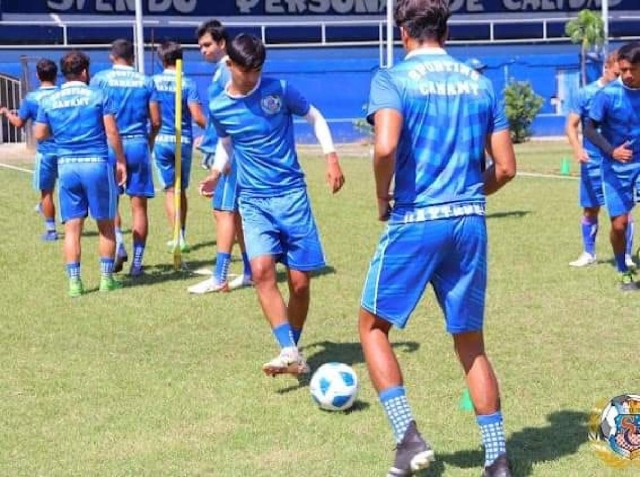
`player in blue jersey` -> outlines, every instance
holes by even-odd
[[[585,124],[585,135],[590,142],[602,152],[602,175],[604,199],[611,221],[610,239],[617,269],[620,274],[621,286],[622,291],[634,291],[638,289],[625,258],[629,214],[635,203],[635,194],[640,186],[640,112],[640,42],[634,42],[621,47],[618,52],[618,63],[622,80],[612,82],[597,92],[589,110],[589,117]]]
[[[41,238],[46,241],[54,241],[58,239],[55,222],[55,205],[53,196],[57,174],[57,162],[55,142],[52,138],[38,142],[37,146],[33,185],[35,189],[41,192],[41,200],[39,208],[45,220],[45,232]],[[0,108],[0,117],[3,113],[12,125],[19,128],[24,127],[29,120],[35,121],[39,106],[44,97],[56,90],[57,67],[55,63],[49,59],[40,59],[35,67],[40,84],[38,89],[27,94],[21,104],[17,114],[5,108]]]
[[[81,236],[85,219],[89,213],[96,220],[99,234],[99,250],[101,269],[100,291],[110,291],[120,288],[121,284],[114,279],[113,272],[115,253],[115,240],[114,221],[118,191],[116,186],[126,184],[126,168],[124,154],[115,119],[116,112],[107,97],[101,90],[90,88],[87,84],[89,80],[89,57],[81,51],[73,51],[61,58],[60,69],[66,80],[60,89],[46,97],[38,110],[34,131],[35,138],[41,141],[51,136],[55,139],[58,155],[60,213],[65,232],[64,243],[64,252],[69,280],[69,296],[79,297],[84,291],[80,276]],[[108,141],[114,149],[116,156],[116,171],[108,161]]]
[[[155,142],[153,153],[155,162],[165,194],[165,209],[172,231],[175,217],[174,200],[175,170],[175,152],[176,148],[175,123],[176,61],[183,58],[183,49],[179,43],[168,41],[159,46],[157,52],[164,68],[163,72],[152,77],[157,93],[157,99],[160,107],[161,117],[161,126]],[[188,207],[186,192],[188,188],[190,178],[193,146],[192,121],[204,129],[206,121],[202,109],[195,82],[183,73],[182,84],[182,158],[181,165],[182,169],[181,180],[181,218],[182,228],[180,236],[180,247],[183,252],[190,251],[185,238],[186,223]],[[171,247],[174,243],[170,241],[167,245]]]
[[[134,48],[131,42],[124,39],[113,41],[110,54],[114,68],[98,72],[91,80],[91,85],[101,88],[105,91],[116,111],[116,123],[121,137],[127,164],[127,183],[124,190],[131,200],[133,247],[133,258],[130,274],[135,277],[142,273],[142,263],[148,232],[147,200],[155,196],[150,153],[160,126],[160,112],[153,80],[134,70]],[[115,222],[116,244],[116,260],[114,271],[118,272],[122,269],[122,265],[128,258],[120,227],[121,221],[118,213]],[[110,161],[115,164],[115,151],[110,147]]]
[[[483,326],[487,277],[487,237],[485,219],[485,195],[493,194],[515,176],[516,166],[507,120],[489,80],[447,54],[443,47],[448,34],[449,2],[445,0],[397,0],[394,15],[407,54],[404,60],[391,68],[378,71],[371,84],[368,117],[375,127],[374,168],[379,219],[388,223],[370,265],[363,288],[359,318],[359,333],[370,376],[392,428],[397,444],[394,463],[387,476],[405,476],[429,465],[434,458],[434,451],[419,433],[407,399],[400,366],[390,344],[388,335],[392,325],[403,329],[428,285],[432,285],[465,375],[485,449],[483,477],[510,476],[497,380],[484,348]],[[483,174],[479,168],[486,148],[494,161]],[[395,176],[394,193],[389,189]]]
[[[215,162],[211,173],[201,184],[201,192],[210,196],[231,155],[238,174],[239,205],[254,282],[261,306],[281,350],[279,356],[262,366],[266,375],[307,373],[310,369],[297,348],[309,308],[311,271],[325,267],[325,260],[316,225],[309,203],[304,176],[296,152],[292,116],[302,116],[311,124],[327,159],[327,177],[333,194],[341,189],[344,179],[328,126],[322,115],[287,81],[260,76],[267,53],[259,38],[241,33],[227,45],[228,65],[232,77],[225,90],[209,104],[209,116],[215,127],[219,139]],[[282,262],[287,270],[290,301],[286,304],[276,282],[276,262]]]
[[[236,167],[230,166],[226,174],[221,176],[212,199],[213,212],[216,223],[216,242],[217,252],[212,277],[188,288],[189,293],[200,294],[222,291],[228,291],[252,284],[250,263],[246,252],[240,216],[238,211]],[[209,102],[213,101],[223,90],[230,78],[229,70],[226,65],[226,45],[229,40],[227,32],[218,20],[210,20],[199,27],[196,34],[201,52],[205,60],[213,64],[215,69],[211,85],[208,90]],[[203,162],[208,170],[212,164],[218,137],[211,121],[209,119],[203,139],[199,147],[203,154]],[[231,260],[231,253],[236,237],[240,246],[243,264],[243,274],[228,282],[228,272]]]
[[[579,198],[583,213],[581,228],[583,243],[583,252],[575,261],[569,262],[572,267],[582,267],[597,263],[595,248],[598,229],[598,217],[600,208],[604,203],[604,198],[601,173],[602,155],[600,151],[584,137],[580,142],[578,131],[581,126],[584,132],[584,123],[588,116],[589,109],[596,93],[601,89],[619,76],[619,69],[617,63],[617,50],[609,54],[605,62],[603,73],[599,79],[580,89],[574,98],[567,119],[565,131],[573,152],[575,160],[580,163],[581,173]],[[627,232],[626,262],[629,267],[635,266],[631,257],[633,242],[633,217],[629,215],[629,225]]]

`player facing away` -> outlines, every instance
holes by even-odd
[[[289,82],[260,75],[267,55],[263,43],[253,35],[239,34],[226,46],[231,79],[224,91],[209,104],[209,111],[219,139],[215,162],[211,173],[201,184],[201,193],[210,196],[231,155],[238,174],[239,204],[254,283],[262,309],[281,350],[277,357],[262,366],[265,374],[274,376],[283,373],[299,374],[309,372],[309,368],[297,347],[309,309],[311,272],[325,266],[325,259],[307,194],[304,174],[299,163],[294,140],[293,116],[302,116],[311,124],[327,160],[327,179],[333,193],[338,192],[345,183],[328,126],[322,115]],[[290,301],[286,304],[277,284],[276,262],[286,265]]]
[[[240,216],[238,212],[237,171],[231,162],[226,172],[221,176],[213,195],[212,202],[213,213],[216,224],[216,240],[217,252],[212,277],[188,288],[188,293],[201,294],[222,291],[228,291],[252,284],[250,263],[246,251]],[[230,78],[229,70],[226,65],[226,45],[229,40],[228,34],[222,24],[216,20],[210,20],[199,27],[196,33],[200,50],[205,60],[213,64],[215,69],[212,82],[208,89],[209,103],[222,92]],[[200,146],[207,169],[212,165],[217,141],[217,136],[212,121],[208,120],[204,136]],[[231,260],[231,253],[236,237],[241,250],[243,265],[243,273],[232,280],[228,282],[228,273]]]
[[[434,458],[434,452],[418,431],[405,391],[402,373],[388,336],[391,327],[404,328],[428,285],[432,285],[465,375],[485,449],[483,477],[511,476],[507,457],[498,383],[484,347],[483,330],[487,276],[487,236],[485,218],[485,196],[496,192],[515,176],[516,164],[506,118],[489,80],[447,54],[443,48],[448,32],[449,9],[447,0],[397,0],[394,15],[407,55],[403,61],[391,68],[378,71],[371,84],[368,118],[375,126],[374,167],[379,220],[388,222],[366,275],[359,314],[359,333],[369,374],[393,430],[397,446],[393,465],[388,472],[388,476],[405,476],[428,466]],[[482,173],[479,168],[486,148],[494,162]],[[395,175],[395,188],[392,196],[389,189]]]
[[[585,137],[603,153],[602,166],[602,175],[604,199],[611,222],[610,239],[617,269],[620,274],[620,286],[623,291],[634,291],[638,289],[625,258],[629,214],[634,206],[634,194],[640,186],[640,112],[640,42],[634,42],[625,45],[618,50],[618,63],[622,81],[615,81],[598,91],[593,100],[585,126]]]
[[[583,243],[583,253],[574,261],[570,262],[569,266],[582,267],[596,263],[596,238],[598,230],[598,219],[600,207],[604,205],[604,195],[602,187],[602,153],[584,135],[581,142],[578,133],[580,127],[584,130],[590,107],[596,93],[601,89],[619,76],[619,70],[617,62],[617,50],[607,56],[602,75],[599,79],[580,89],[574,98],[566,122],[565,132],[573,151],[575,160],[579,162],[581,171],[579,199],[583,212],[581,227]],[[630,268],[635,265],[631,257],[633,244],[633,223],[631,214],[629,214],[629,226],[627,230],[627,236],[625,260]]]
[[[99,249],[101,272],[100,291],[111,291],[120,288],[121,284],[113,278],[115,247],[114,220],[118,193],[117,186],[126,184],[126,168],[124,154],[115,119],[116,111],[103,91],[88,87],[90,58],[81,51],[72,51],[61,58],[60,69],[66,81],[59,90],[46,97],[38,110],[34,131],[36,139],[43,140],[51,136],[55,139],[58,155],[60,213],[65,232],[64,243],[64,252],[69,280],[69,295],[74,298],[84,293],[80,272],[81,252],[81,236],[85,219],[89,213],[96,220],[99,234]],[[115,168],[109,163],[108,140],[117,157]]]
[[[33,185],[34,189],[40,191],[41,197],[39,208],[45,220],[45,232],[42,236],[43,241],[54,241],[58,239],[55,222],[55,213],[54,192],[57,175],[57,162],[55,141],[52,137],[38,142],[37,146]],[[58,69],[55,63],[49,59],[40,59],[35,67],[40,84],[38,89],[27,94],[21,104],[17,115],[6,108],[0,108],[0,117],[3,113],[12,125],[19,128],[24,127],[29,120],[35,122],[39,105],[46,96],[57,90],[56,82]]]
[[[131,204],[133,244],[133,259],[129,275],[135,277],[141,275],[143,258],[148,232],[147,200],[155,196],[150,153],[160,126],[160,111],[156,96],[155,87],[151,78],[134,70],[134,46],[129,40],[119,39],[112,43],[110,58],[114,66],[110,69],[101,71],[92,77],[90,84],[103,89],[114,107],[117,127],[120,134],[126,160],[127,172],[127,181],[124,191],[130,198]],[[120,216],[117,212],[115,224],[116,252],[115,272],[122,270],[122,264],[129,259],[122,235]],[[111,163],[115,164],[116,158],[114,150],[110,147],[109,158]]]
[[[165,209],[172,231],[175,219],[174,198],[175,174],[175,148],[181,146],[181,219],[182,229],[180,235],[180,247],[183,252],[189,251],[185,236],[188,206],[186,192],[189,185],[192,157],[192,120],[200,127],[205,128],[205,119],[195,83],[192,79],[183,74],[182,83],[182,145],[176,145],[175,122],[176,62],[183,57],[183,49],[179,43],[168,41],[158,47],[157,53],[165,69],[161,73],[153,76],[153,80],[157,93],[157,100],[160,107],[161,119],[161,127],[155,141],[153,152],[155,163],[158,170],[160,181],[165,192]],[[172,247],[174,241],[168,241],[167,246]]]

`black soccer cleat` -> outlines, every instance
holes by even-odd
[[[506,455],[502,454],[489,466],[485,467],[481,477],[511,477],[512,475],[509,461]]]
[[[425,441],[417,430],[415,422],[411,421],[401,443],[397,445],[396,450],[394,463],[388,472],[387,477],[402,477],[411,475],[418,470],[425,469],[435,460],[434,452],[429,444]]]

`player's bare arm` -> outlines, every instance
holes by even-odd
[[[496,192],[514,178],[516,174],[516,163],[515,154],[509,130],[504,130],[490,134],[487,139],[487,148],[493,160],[493,164],[487,168],[484,174],[485,195],[490,195]]]
[[[311,126],[318,141],[327,160],[327,170],[326,175],[327,181],[333,193],[337,193],[344,185],[345,179],[340,166],[338,156],[336,152],[329,127],[325,119],[318,109],[311,105],[309,111],[304,117]]]
[[[403,118],[400,112],[394,109],[379,109],[375,114],[374,123],[375,136],[373,165],[376,185],[376,193],[378,209],[378,219],[382,221],[388,220],[390,214],[392,197],[390,190],[395,168],[396,152],[403,124]]]
[[[588,118],[585,125],[585,129],[584,133],[586,138],[605,154],[620,162],[627,162],[631,160],[633,156],[632,150],[628,147],[628,143],[626,143],[616,146],[611,145],[608,141],[598,130],[599,124],[594,121],[590,118]]]
[[[5,107],[0,107],[0,116],[5,116],[7,119],[14,127],[21,128],[24,126],[25,122],[22,118],[14,112]]]
[[[149,112],[150,124],[149,143],[149,147],[152,151],[155,144],[155,139],[160,129],[161,125],[161,117],[160,108],[158,103],[154,101],[149,103]]]
[[[33,129],[34,136],[37,141],[41,141],[45,140],[51,136],[51,133],[48,125],[43,123],[35,123]]]
[[[105,130],[109,143],[113,149],[116,156],[116,180],[118,185],[122,186],[126,184],[127,177],[126,164],[126,160],[120,135],[117,128],[115,117],[112,115],[104,115],[103,120]]]
[[[202,105],[197,102],[189,102],[188,107],[190,112],[193,120],[198,126],[202,128],[206,128],[206,119],[203,112]]]
[[[579,162],[588,162],[588,156],[581,143],[578,132],[581,120],[580,116],[578,114],[571,112],[567,117],[565,128],[565,132],[573,152],[575,160]]]

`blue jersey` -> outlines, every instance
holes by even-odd
[[[91,80],[91,86],[102,88],[110,99],[116,111],[116,122],[120,136],[138,136],[147,137],[149,130],[149,103],[157,101],[154,83],[150,78],[136,71],[131,66],[115,65],[112,69],[100,71]]]
[[[161,73],[153,76],[153,80],[157,93],[157,98],[160,108],[162,124],[159,133],[161,135],[167,135],[171,136],[175,135],[175,103],[176,81],[176,71],[172,69],[166,69]],[[191,79],[183,75],[182,84],[182,136],[186,138],[192,138],[192,117],[188,107],[189,104],[200,102],[195,82]]]
[[[291,190],[305,186],[304,175],[299,163],[295,147],[293,116],[304,116],[309,112],[310,104],[296,89],[284,81],[263,77],[259,85],[246,96],[236,97],[231,96],[225,91],[214,98],[209,106],[209,116],[215,127],[218,137],[231,137],[234,155],[234,164],[237,168],[239,192],[241,196],[267,197],[285,195]]]
[[[587,85],[580,89],[573,99],[570,109],[571,113],[579,115],[581,119],[582,130],[585,131],[585,121],[589,116],[589,112],[593,99],[598,91],[603,87],[602,83],[598,80]],[[592,159],[601,158],[601,153],[598,148],[594,145],[583,135],[583,147]]]
[[[640,89],[632,89],[625,86],[620,80],[616,80],[598,91],[593,100],[589,113],[591,119],[600,124],[601,133],[613,147],[618,147],[626,142],[630,142],[630,147],[633,151],[633,161],[640,161]]]
[[[211,83],[208,88],[208,97],[209,103],[219,94],[224,91],[225,86],[230,79],[230,73],[225,61],[225,59],[223,59],[215,64],[215,71]],[[217,142],[217,137],[215,129],[209,117],[207,119],[207,127],[204,134],[203,139],[199,148],[203,152],[209,154],[215,153]]]
[[[103,158],[106,162],[108,155],[107,139],[103,119],[105,115],[115,115],[116,112],[108,98],[102,90],[95,88],[91,88],[81,81],[68,81],[57,91],[52,93],[45,98],[38,111],[36,122],[45,124],[49,127],[51,134],[55,139],[59,158]]]
[[[485,200],[483,177],[480,165],[484,158],[486,135],[509,128],[508,123],[489,80],[447,54],[443,49],[421,49],[408,54],[405,60],[390,69],[379,70],[372,81],[367,118],[372,122],[375,111],[390,108],[402,114],[403,124],[396,156],[394,198],[394,212],[406,213],[416,209],[447,204],[483,204]],[[462,208],[472,214],[475,208]]]
[[[41,86],[41,87],[27,94],[20,106],[18,116],[25,122],[29,120],[35,122],[40,104],[46,96],[58,90],[58,86]],[[54,138],[51,137],[43,141],[39,141],[37,147],[37,152],[46,155],[56,154],[56,147]]]

